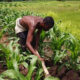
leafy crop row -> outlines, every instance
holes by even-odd
[[[22,54],[21,50],[20,52],[19,44],[17,44],[18,39],[16,38],[14,39],[16,40],[10,40],[10,42],[7,46],[4,44],[0,44],[0,52],[4,54],[4,56],[6,59],[6,63],[8,70],[7,70],[0,75],[0,80],[5,80],[6,77],[9,77],[6,79],[10,78],[8,79],[17,80],[30,80],[32,79],[32,75],[35,70],[36,70],[36,75],[35,80],[42,80],[40,79],[44,76],[43,71],[41,65],[36,56],[32,55],[31,54],[27,52]],[[46,37],[50,38],[50,42],[47,42],[50,44],[46,44],[50,46],[53,51],[53,56],[50,58],[54,61],[53,62],[52,64],[57,65],[55,64],[59,63],[63,66],[67,66],[67,68],[71,69],[80,70],[80,41],[75,38],[72,34],[68,33],[61,32],[58,27],[56,23],[53,29],[52,29],[48,32],[47,33],[43,31],[42,32],[40,36],[40,38],[41,36],[40,41],[39,51],[43,57],[42,50],[44,46],[45,45],[43,41],[45,38]],[[0,34],[0,38],[6,33],[8,33],[10,37],[11,38],[16,37],[15,35],[14,29],[15,25],[15,22],[18,17],[21,17],[27,15],[25,16],[29,15],[38,16],[44,17],[45,15],[36,14],[32,12],[28,11],[23,11],[19,12],[21,11],[12,10],[8,8],[3,8],[1,9],[0,10],[0,27],[1,29]],[[19,65],[22,64],[27,68],[28,68],[28,74],[25,76],[22,75],[19,71]],[[49,78],[44,78],[44,80],[58,80],[57,78],[47,77]],[[26,60],[30,62],[30,64],[27,63]],[[38,61],[39,67],[36,66],[37,64]]]
[[[7,45],[3,44],[0,43],[0,52],[4,54],[4,56],[6,59],[6,63],[8,70],[4,71],[0,76],[0,78],[1,80],[5,80],[6,76],[7,78],[6,80],[10,79],[15,80],[32,80],[32,75],[35,70],[36,70],[36,73],[35,80],[40,80],[43,75],[44,77],[44,74],[42,74],[43,70],[42,69],[41,64],[38,60],[40,66],[38,67],[36,67],[37,64],[36,63],[38,59],[37,58],[37,57],[26,52],[22,54],[21,50],[19,48],[19,44],[17,44],[18,39],[15,37],[14,26],[15,28],[15,22],[18,17],[21,17],[27,15],[32,15],[41,16],[37,14],[35,14],[32,12],[27,11],[21,12],[9,9],[10,8],[2,8],[0,11],[0,15],[1,13],[0,17],[1,25],[0,23],[1,30],[0,34],[0,38],[2,38],[3,35],[7,33],[10,37],[9,41],[11,42]],[[26,76],[24,76],[20,73],[19,69],[19,65],[22,64],[28,69],[28,72]],[[58,80],[57,78],[51,77],[47,77],[49,78],[44,78],[44,80],[50,79],[51,80]],[[42,33],[40,42],[42,42],[42,41],[45,37],[45,35],[43,33],[46,33],[44,32]],[[29,65],[26,61],[30,62],[30,63]]]

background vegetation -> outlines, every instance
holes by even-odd
[[[14,3],[16,2],[8,3],[4,3],[6,2],[0,3],[0,8],[6,8],[4,7],[8,8],[18,11],[23,11],[28,10],[28,11],[43,15],[50,16],[52,16],[54,18],[55,22],[55,23],[59,21],[61,21],[61,23],[59,25],[60,30],[66,32],[72,33],[75,37],[79,39],[80,37],[80,33],[79,35],[80,31],[80,17],[79,19],[80,15],[79,16],[80,12],[80,2],[78,1],[67,1],[63,2],[53,1],[48,1],[44,2],[43,0],[43,2],[37,1],[35,2],[18,2]],[[4,5],[1,5],[2,4]]]
[[[0,0],[3,1],[11,2],[14,1],[80,1],[80,0]]]
[[[23,1],[25,2],[9,2],[11,3],[5,2],[0,2],[0,39],[4,38],[2,37],[6,37],[9,39],[7,39],[2,43],[1,41],[0,46],[0,63],[4,65],[5,64],[7,68],[7,70],[1,74],[0,73],[0,78],[1,80],[5,80],[6,77],[10,79],[17,80],[31,80],[32,78],[32,76],[36,69],[36,75],[35,80],[59,80],[58,78],[50,78],[52,77],[45,78],[43,72],[41,65],[41,64],[38,60],[36,56],[33,55],[28,51],[24,53],[23,53],[19,47],[19,44],[16,44],[18,40],[16,37],[14,30],[15,24],[16,24],[16,20],[17,18],[29,15],[36,16],[40,16],[44,18],[46,16],[51,16],[54,18],[55,22],[55,26],[50,31],[46,33],[43,31],[40,36],[41,37],[40,40],[39,52],[41,53],[40,55],[45,58],[45,56],[43,50],[44,46],[49,46],[52,50],[52,55],[51,57],[47,56],[50,61],[52,61],[51,63],[54,65],[59,65],[59,70],[62,66],[66,66],[68,70],[71,69],[73,69],[78,72],[80,69],[80,32],[80,11],[80,1],[67,1],[63,2],[57,1],[39,1],[29,2]],[[22,75],[19,70],[19,65],[22,64],[28,69],[28,72],[26,76]],[[45,38],[51,40],[48,42],[43,42],[43,41]],[[2,59],[2,57],[4,58],[6,59]],[[7,42],[7,46],[6,44]],[[42,78],[43,76],[43,79]]]

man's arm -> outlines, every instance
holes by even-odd
[[[29,29],[26,41],[27,48],[35,55],[42,61],[43,60],[40,56],[36,51],[36,49],[35,51],[31,44],[33,37],[33,35],[34,29]]]
[[[38,48],[40,36],[40,34],[42,30],[43,29],[41,29],[37,31],[36,39],[36,43],[35,47],[36,51]]]

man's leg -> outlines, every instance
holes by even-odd
[[[22,51],[25,52],[26,50],[26,40],[28,31],[23,32],[17,33],[17,37],[19,37],[19,43],[21,46]]]
[[[31,43],[31,44],[33,47],[34,49],[36,45],[36,35],[34,33],[33,38],[33,39]]]

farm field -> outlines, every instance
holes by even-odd
[[[11,3],[5,2],[0,2],[0,80],[80,80],[80,1],[60,1],[62,2],[56,1],[30,1],[26,2],[22,1],[20,2],[9,2]],[[40,36],[39,48],[38,50],[42,58],[43,57],[45,60],[45,64],[51,76],[46,76],[42,68],[42,65],[39,59],[30,52],[31,51],[22,52],[22,48],[21,50],[19,43],[18,45],[18,40],[19,40],[16,36],[14,29],[16,23],[16,19],[23,16],[28,16],[26,15],[39,16],[44,18],[46,16],[51,16],[53,17],[55,21],[55,25],[52,29],[47,32],[43,31],[42,32]]]
[[[13,9],[19,11],[19,10],[22,11],[27,10],[31,12],[33,12],[39,14],[46,14],[46,16],[49,15],[47,16],[52,16],[54,19],[56,24],[57,23],[60,21],[61,21],[61,24],[59,24],[60,29],[63,31],[71,33],[76,37],[79,39],[80,37],[80,33],[79,35],[80,31],[80,17],[79,19],[80,15],[79,16],[80,12],[80,1],[64,1],[60,2],[56,1],[45,1],[47,2],[43,1],[41,2],[39,1],[35,1],[31,2],[20,2],[6,3],[8,4],[2,3],[6,5],[4,6],[5,5],[1,5],[1,9],[3,7],[7,7],[11,9]],[[9,4],[10,6],[11,7],[8,6]]]

